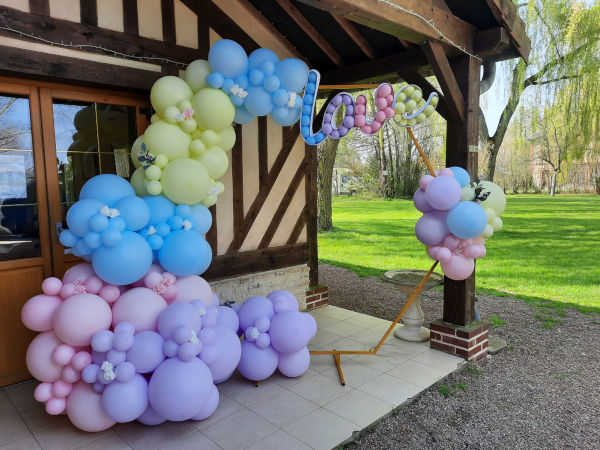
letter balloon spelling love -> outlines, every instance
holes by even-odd
[[[420,180],[420,188],[415,193],[413,199],[415,207],[424,214],[415,225],[415,233],[420,242],[427,246],[427,255],[433,259],[440,261],[442,270],[449,279],[460,280],[468,278],[474,270],[474,259],[483,257],[486,253],[485,240],[502,227],[502,222],[499,216],[503,213],[506,205],[506,198],[500,187],[488,181],[471,183],[468,173],[460,167],[453,167],[440,170],[435,177],[425,174]]]

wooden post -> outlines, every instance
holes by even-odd
[[[317,285],[319,281],[318,270],[317,225],[317,147],[305,144],[305,156],[307,163],[307,175],[305,181],[305,190],[306,200],[308,207],[308,213],[306,219],[308,250],[309,282],[311,287]]]
[[[478,156],[477,152],[478,144],[479,109],[480,73],[481,62],[469,56],[460,56],[451,61],[452,71],[465,101],[465,120],[461,122],[455,118],[450,117],[447,124],[446,166],[459,166],[465,168],[473,179],[477,177],[478,165]],[[459,325],[466,325],[474,321],[475,271],[470,277],[462,281],[453,281],[446,277],[444,283],[444,298],[443,317],[444,321]]]

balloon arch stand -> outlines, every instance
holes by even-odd
[[[271,50],[260,48],[248,56],[240,45],[226,38],[213,44],[207,61],[200,60],[190,63],[183,78],[168,75],[155,82],[150,95],[155,112],[148,128],[133,144],[132,157],[136,169],[129,182],[115,175],[101,174],[87,181],[67,214],[68,229],[60,233],[60,243],[88,262],[71,267],[61,279],[50,277],[42,283],[43,294],[33,297],[23,307],[22,320],[29,329],[40,332],[27,349],[27,368],[40,382],[33,395],[51,415],[66,414],[75,426],[86,431],[101,431],[115,424],[136,420],[150,426],[168,421],[203,420],[213,415],[220,401],[217,385],[229,379],[235,371],[257,384],[277,371],[288,377],[299,377],[308,370],[311,355],[333,355],[341,383],[345,385],[340,355],[375,355],[417,297],[438,264],[448,279],[465,280],[474,271],[474,259],[485,256],[485,240],[501,229],[506,200],[501,189],[489,182],[471,181],[468,173],[458,166],[435,171],[410,128],[432,116],[439,99],[435,92],[425,99],[418,85],[404,85],[395,93],[391,84],[351,86],[374,89],[375,114],[366,112],[370,102],[363,94],[354,99],[347,91],[334,94],[316,117],[322,117],[321,129],[314,131],[315,111],[320,75],[297,58],[280,60]],[[204,237],[213,224],[209,207],[216,203],[225,186],[217,180],[226,173],[229,161],[226,153],[234,147],[236,136],[232,123],[244,124],[266,114],[283,127],[300,121],[300,132],[306,144],[314,146],[326,139],[342,139],[354,127],[366,134],[376,134],[388,119],[407,129],[430,173],[422,177],[413,204],[423,214],[415,226],[416,236],[434,262],[378,344],[370,350],[308,350],[307,346],[317,331],[316,320],[299,309],[298,300],[284,289],[247,299],[242,305],[222,303],[201,275],[211,265],[212,251]],[[339,125],[334,118],[340,109],[344,117]],[[340,90],[346,86],[331,85],[320,88]]]

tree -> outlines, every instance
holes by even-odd
[[[529,64],[525,63],[522,59],[508,64],[511,73],[507,103],[502,112],[495,133],[490,136],[485,117],[480,110],[480,137],[486,162],[485,178],[493,181],[498,153],[503,142],[510,122],[524,92],[528,87],[538,86],[536,101],[553,101],[557,89],[563,87],[565,83],[573,83],[579,98],[600,99],[594,90],[597,86],[600,63],[598,56],[600,45],[597,37],[600,32],[600,5],[596,4],[589,6],[583,0],[531,0],[519,6],[526,7],[528,34],[532,40],[532,50]],[[573,124],[579,128],[586,138],[598,132],[597,114],[593,114],[597,119],[594,124],[582,117]],[[573,99],[573,107],[578,102]]]
[[[562,166],[567,154],[567,145],[565,133],[562,127],[558,127],[555,118],[549,117],[544,119],[543,124],[543,128],[540,139],[541,143],[539,153],[535,158],[539,159],[551,167],[552,171],[550,182],[550,195],[554,196],[556,192],[557,182],[558,175],[562,172]]]
[[[324,231],[330,231],[332,228],[332,208],[331,204],[332,180],[332,174],[338,146],[340,141],[336,139],[327,138],[319,144],[317,148],[318,161],[317,172],[317,186],[318,190],[317,207],[317,229],[319,232]]]

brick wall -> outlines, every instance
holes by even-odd
[[[247,298],[254,296],[267,296],[270,292],[281,289],[290,291],[298,300],[301,310],[307,310],[307,291],[309,284],[309,270],[308,266],[302,265],[269,271],[256,273],[209,283],[214,292],[219,296],[221,303],[232,300],[239,304],[243,303]]]
[[[477,321],[467,326],[459,326],[439,320],[430,324],[430,347],[439,350],[459,356],[461,356],[470,361],[480,359],[488,354],[489,323],[482,321]]]
[[[328,287],[320,285],[306,291],[306,309],[309,310],[319,307],[324,306],[328,304]]]

